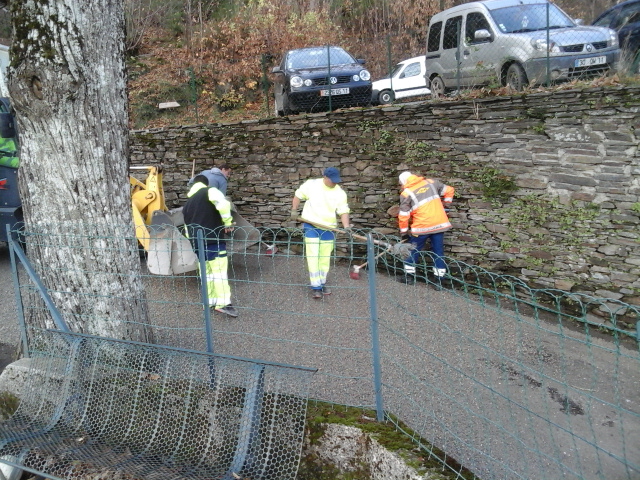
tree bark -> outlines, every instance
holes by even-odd
[[[28,255],[71,330],[111,337],[150,341],[142,325],[148,324],[140,260],[133,230],[128,169],[128,150],[129,146],[125,58],[125,28],[123,0],[21,0],[11,2],[13,33],[9,86],[21,136],[21,162],[19,181],[26,228]],[[34,322],[53,326],[50,317],[43,313]]]

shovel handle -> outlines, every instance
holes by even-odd
[[[358,235],[354,233],[345,231],[345,230],[315,222],[299,217],[298,220],[302,222],[310,224],[319,228],[340,233],[344,233],[350,235],[355,238],[365,241],[367,241],[367,238],[361,235]],[[389,249],[393,247],[391,244],[374,239],[373,243],[384,247]]]
[[[374,261],[386,253],[390,252],[393,248],[390,244],[387,248],[379,253],[374,257]],[[354,268],[358,269],[358,270],[366,266],[369,262],[368,261]],[[402,240],[398,243],[405,243],[406,241],[407,240]]]

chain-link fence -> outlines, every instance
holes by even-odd
[[[0,459],[26,470],[43,474],[52,479],[127,478],[179,479],[244,478],[295,479],[300,459],[311,370],[214,355],[192,351],[62,332],[39,330],[30,345],[30,368],[20,394],[19,406],[11,418],[0,424]]]
[[[301,230],[295,229],[257,229],[244,236],[248,243],[231,248],[228,277],[237,318],[203,308],[207,303],[196,271],[164,276],[146,274],[147,258],[139,258],[145,298],[125,292],[121,301],[148,306],[147,328],[157,343],[319,369],[310,388],[310,398],[338,404],[376,409],[381,419],[396,423],[416,444],[424,456],[438,458],[449,478],[462,478],[462,473],[436,452],[435,446],[482,478],[518,478],[635,479],[640,472],[640,409],[638,390],[640,360],[637,325],[640,318],[639,308],[613,300],[554,290],[533,290],[517,278],[499,275],[446,258],[450,277],[444,283],[431,276],[432,257],[424,251],[417,273],[417,284],[396,282],[403,270],[403,259],[387,248],[399,239],[367,231],[356,231],[369,241],[338,233],[327,284],[332,293],[315,300],[311,293]],[[136,249],[135,236],[113,242],[105,230],[99,242],[66,233],[24,232],[27,251],[54,246],[63,257],[66,246],[90,259],[92,244],[108,248],[125,244]],[[38,327],[34,320],[48,316],[44,324],[54,323],[36,285],[18,268],[18,290],[29,328]],[[56,299],[53,305],[75,304],[77,298],[96,298],[96,292],[72,291],[62,284],[67,275],[95,276],[89,261],[81,271],[65,272],[66,266],[54,266],[59,283],[45,288]],[[90,325],[92,315],[90,303],[81,318]]]

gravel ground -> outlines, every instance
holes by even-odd
[[[413,286],[397,283],[392,276],[376,274],[377,309],[382,360],[384,407],[482,478],[598,478],[607,479],[640,478],[640,471],[627,470],[620,458],[638,466],[640,455],[640,361],[633,343],[617,347],[610,337],[586,335],[584,330],[517,314],[514,310],[482,306],[476,297],[467,298],[459,292],[437,291],[423,283]],[[301,257],[279,254],[274,257],[234,255],[230,270],[234,301],[241,314],[235,319],[214,314],[213,320],[215,352],[318,368],[311,391],[311,398],[354,405],[375,405],[370,344],[371,333],[368,272],[362,269],[359,280],[350,279],[348,265],[334,265],[328,279],[334,293],[317,301],[309,297],[305,264]],[[184,291],[184,298],[197,298],[197,282],[192,277],[180,285],[155,277],[153,291]],[[182,305],[172,312],[164,302],[159,304],[169,325],[175,319],[200,318],[200,305]],[[184,346],[204,348],[201,331],[193,330],[191,335],[179,334]]]
[[[375,276],[383,382],[384,407],[483,479],[541,478],[640,479],[640,362],[636,345],[615,345],[610,337],[597,337],[571,327],[480,304],[456,291],[437,291],[423,283],[413,286],[398,283],[382,272]],[[238,319],[213,314],[214,350],[218,353],[319,368],[311,387],[311,397],[336,403],[375,406],[372,372],[370,287],[366,270],[361,270],[359,280],[350,279],[347,264],[334,264],[328,280],[334,292],[319,301],[310,298],[303,258],[281,252],[275,256],[234,254],[229,266],[234,302],[240,312]],[[188,348],[206,349],[197,279],[186,277],[149,277],[147,290],[157,340]],[[18,334],[8,315],[0,321],[3,344],[17,344]],[[3,306],[13,304],[11,282],[2,285]],[[0,267],[7,267],[6,250],[1,250]]]
[[[19,330],[16,318],[17,318],[14,290],[11,273],[10,258],[8,248],[5,243],[0,242],[0,372],[15,358],[17,346],[19,342]]]

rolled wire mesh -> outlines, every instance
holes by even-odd
[[[49,331],[41,331],[32,342],[32,371],[21,393],[19,408],[7,422],[0,424],[0,457],[18,462],[28,468],[54,478],[92,478],[96,475],[125,474],[132,478],[172,479],[249,478],[295,478],[301,453],[309,382],[313,370],[283,366],[166,347]]]
[[[211,339],[214,352],[319,368],[310,389],[310,397],[335,404],[376,408],[371,331],[372,311],[379,326],[383,405],[389,420],[397,423],[429,455],[436,455],[429,442],[482,478],[617,478],[634,478],[638,475],[640,409],[637,399],[640,359],[634,327],[640,318],[637,307],[612,300],[556,290],[535,290],[514,277],[499,275],[446,257],[449,277],[442,281],[431,274],[431,253],[423,251],[415,285],[394,281],[403,270],[403,259],[386,248],[399,239],[373,232],[355,231],[356,235],[374,234],[377,273],[370,277],[371,265],[362,268],[354,279],[353,268],[367,261],[365,241],[339,232],[327,284],[333,292],[318,300],[311,298],[301,230],[297,229],[258,229],[230,243],[229,280],[238,318],[211,312]],[[165,276],[142,274],[154,339],[165,344],[203,350],[207,343],[197,271]]]

